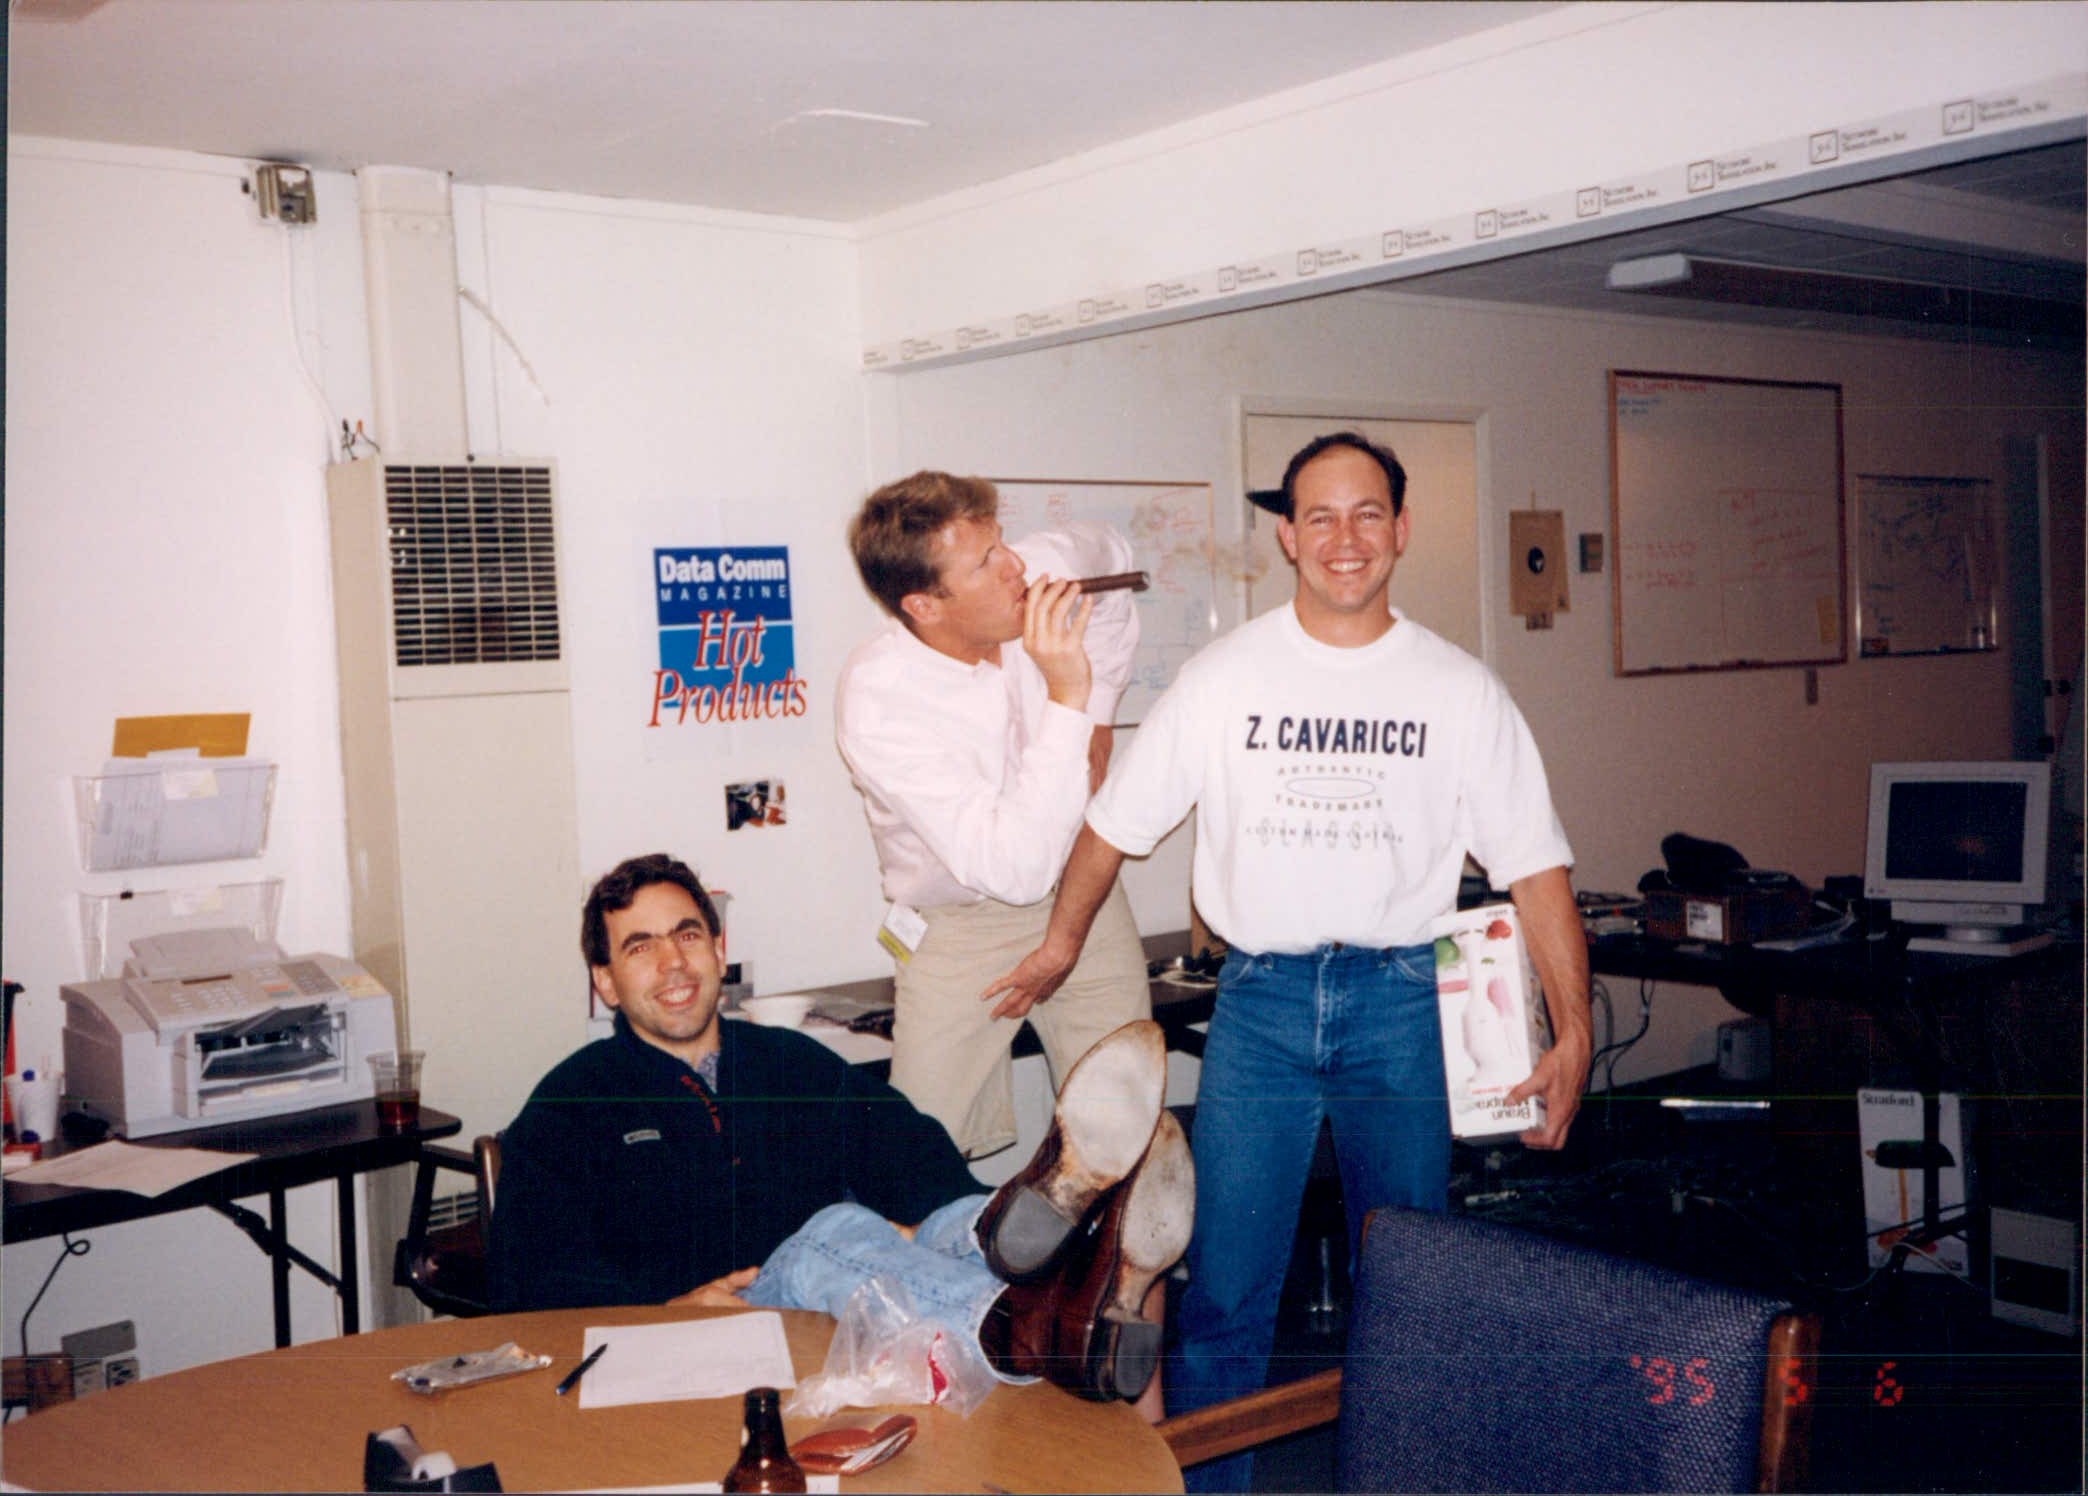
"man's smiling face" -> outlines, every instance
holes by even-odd
[[[627,908],[605,914],[610,964],[590,968],[595,991],[605,1004],[622,1012],[640,1038],[693,1064],[718,1046],[717,1017],[722,971],[717,942],[693,896],[674,883],[651,883],[640,889]]]
[[[1297,472],[1293,485],[1293,516],[1278,522],[1278,540],[1297,567],[1296,612],[1309,633],[1347,635],[1357,630],[1382,632],[1381,621],[1388,616],[1388,584],[1408,538],[1408,517],[1403,510],[1395,516],[1389,483],[1383,470],[1369,455],[1350,447],[1329,447]]]

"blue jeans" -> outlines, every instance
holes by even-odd
[[[1440,1210],[1446,1206],[1451,1136],[1431,945],[1420,945],[1383,951],[1330,945],[1305,956],[1228,954],[1204,1053],[1192,1139],[1196,1173],[1196,1229],[1188,1250],[1189,1277],[1181,1308],[1179,1353],[1166,1384],[1169,1413],[1188,1412],[1262,1387],[1304,1189],[1323,1116],[1331,1122],[1345,1204],[1352,1265],[1366,1212],[1388,1203]],[[1251,1455],[1194,1466],[1186,1474],[1192,1490],[1246,1489]]]
[[[934,1211],[921,1222],[910,1242],[887,1220],[859,1204],[843,1203],[821,1209],[771,1253],[753,1284],[740,1295],[749,1304],[761,1307],[819,1310],[838,1318],[857,1287],[877,1276],[894,1279],[906,1289],[923,1316],[968,1335],[975,1344],[988,1310],[1006,1286],[985,1265],[973,1228],[989,1197],[982,1194],[962,1197]],[[1033,1381],[996,1373],[1003,1382]]]

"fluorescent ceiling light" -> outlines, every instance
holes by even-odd
[[[1726,304],[1922,323],[1929,326],[2081,340],[2084,316],[2082,303],[2008,294],[1967,287],[1765,265],[1672,252],[1617,262],[1607,272],[1609,290]]]

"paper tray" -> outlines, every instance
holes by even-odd
[[[104,773],[73,778],[82,869],[104,871],[258,857],[265,851],[277,766],[258,760],[173,757],[113,762]]]
[[[81,918],[85,967],[89,981],[120,977],[136,939],[186,930],[245,929],[262,943],[273,945],[283,889],[283,880],[271,878],[254,882],[181,889],[81,895]]]

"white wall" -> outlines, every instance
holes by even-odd
[[[59,1054],[59,986],[82,975],[73,906],[78,892],[283,877],[285,946],[346,951],[351,945],[323,479],[333,425],[369,414],[355,181],[322,173],[319,228],[298,233],[262,224],[241,189],[242,163],[169,153],[17,140],[10,153],[8,345],[5,966],[29,990],[17,1019],[24,1054]],[[465,309],[474,450],[558,461],[584,878],[635,852],[669,848],[741,895],[733,943],[768,987],[863,975],[877,965],[875,866],[860,809],[831,745],[831,685],[847,646],[874,623],[840,539],[866,474],[853,246],[833,228],[589,200],[460,188],[463,282],[493,310],[513,347]],[[69,815],[70,775],[100,768],[116,715],[251,709],[254,750],[282,764],[269,856],[258,861],[93,877],[79,873]],[[733,543],[788,544],[810,713],[786,723],[647,729],[653,663],[649,547]],[[33,1319],[34,1342],[120,1317],[136,1320],[147,1375],[271,1344],[267,1259],[216,1215],[192,1213],[93,1233],[93,1252],[65,1264]],[[724,836],[723,784],[760,776],[787,783],[792,825]],[[8,1345],[60,1245],[39,1241],[4,1253]],[[317,1260],[337,1266],[331,1191],[294,1194],[291,1238]],[[333,1334],[332,1295],[293,1274],[297,1338]],[[501,983],[493,972],[476,1000],[489,1053],[501,1048]],[[571,1044],[585,1036],[574,888]],[[289,308],[295,301],[314,379],[299,368]],[[431,1055],[427,1099],[441,1107],[443,1054]],[[510,1076],[510,1116],[536,1076]]]
[[[1612,676],[1608,576],[1571,575],[1571,607],[1549,632],[1529,632],[1506,611],[1506,511],[1531,505],[1564,510],[1569,555],[1578,533],[1608,531],[1607,369],[1623,367],[1843,384],[1847,471],[1999,477],[2003,434],[2047,432],[2060,450],[2082,445],[2079,359],[1767,331],[1713,329],[1673,320],[1542,313],[1363,291],[946,368],[875,377],[873,459],[895,472],[920,464],[1077,478],[1207,477],[1232,525],[1243,515],[1235,412],[1241,394],[1426,413],[1448,407],[1480,411],[1480,586],[1495,666],[1527,715],[1546,755],[1556,802],[1576,850],[1578,887],[1628,890],[1659,860],[1658,841],[1674,829],[1732,842],[1756,865],[1791,870],[1809,882],[1861,870],[1868,764],[1873,759],[2008,756],[2007,655],[1864,661],[1819,670],[1820,704],[1804,706],[1802,671],[1775,670],[1619,680]],[[1710,1026],[1732,1014],[1714,995],[1666,988],[1656,1003],[1655,1029],[1617,1073],[1622,1080],[1710,1060]],[[1187,832],[1181,831],[1125,876],[1143,929],[1178,928],[1186,912]],[[1634,1027],[1636,990],[1619,990],[1621,1027]],[[1417,546],[1424,543],[1426,494],[1415,494]],[[2078,488],[2054,502],[2081,505]]]
[[[495,189],[459,212],[483,217],[483,293],[535,377],[501,349],[473,445],[491,423],[508,455],[553,455],[559,463],[583,880],[589,883],[627,855],[669,849],[736,896],[728,917],[731,956],[749,962],[763,991],[863,976],[884,960],[873,941],[883,910],[864,816],[832,744],[833,683],[848,648],[876,622],[846,553],[843,528],[866,486],[853,245],[831,227]],[[807,681],[808,714],[790,720],[649,726],[658,649],[650,566],[655,545],[788,545],[800,677]],[[759,778],[787,786],[788,825],[725,833],[724,785]],[[580,999],[577,933],[582,888],[574,893],[576,1002]]]
[[[297,234],[259,221],[236,161],[16,139],[9,150],[7,338],[4,969],[28,989],[17,1014],[17,1051],[30,1062],[60,1055],[59,985],[82,977],[78,895],[279,877],[286,887],[279,938],[292,951],[348,947],[346,860],[322,475],[333,420],[310,386],[323,379],[339,414],[361,416],[368,391],[352,180],[319,174],[320,230]],[[81,873],[71,813],[71,776],[101,769],[115,717],[198,711],[251,712],[251,750],[280,764],[269,850],[260,860],[122,875]],[[93,1234],[93,1252],[64,1266],[31,1325],[42,1349],[60,1332],[131,1316],[147,1374],[270,1344],[268,1260],[219,1216],[192,1214]],[[4,1275],[7,1350],[58,1243],[8,1247]],[[332,1192],[318,1186],[292,1195],[292,1236],[322,1263],[336,1258]],[[331,1333],[333,1296],[298,1273],[292,1301],[301,1337]],[[167,1263],[213,1263],[220,1290],[206,1297],[165,1272]]]

